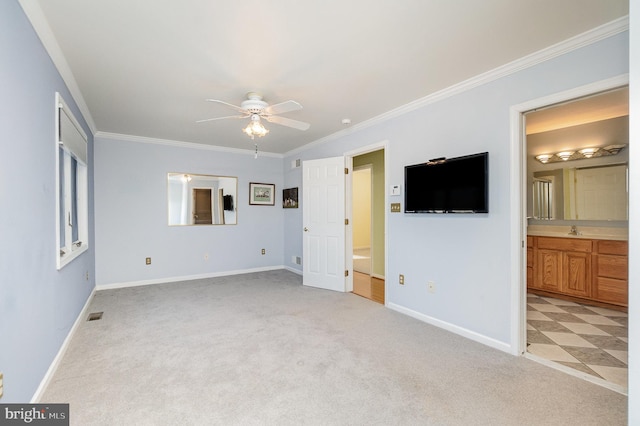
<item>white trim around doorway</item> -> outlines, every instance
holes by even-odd
[[[388,139],[382,141],[358,148],[344,153],[345,160],[345,164],[348,164],[350,169],[353,170],[353,157],[380,150],[384,150],[384,172],[385,176],[384,185],[384,194],[385,206],[387,205],[389,196],[388,191],[388,179],[389,175],[388,170]],[[385,253],[385,257],[384,261],[385,267],[385,276],[388,269],[388,211],[385,207],[384,224],[384,229],[385,237],[384,241]],[[347,217],[352,217],[352,188],[350,183],[351,177],[350,175],[347,181],[349,182],[346,186],[346,209]],[[346,241],[352,241],[352,230],[349,226],[346,237]],[[388,295],[388,286],[385,284],[385,306],[387,305]],[[350,248],[351,254],[353,250],[352,244],[347,244],[347,248]],[[353,267],[351,258],[351,275],[353,275]]]

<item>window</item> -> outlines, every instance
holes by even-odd
[[[77,257],[88,248],[88,187],[87,164],[87,139],[86,135],[59,93],[56,93],[56,163],[57,171],[56,176],[57,204],[56,208],[57,240],[57,269],[60,269]]]

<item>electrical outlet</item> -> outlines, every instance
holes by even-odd
[[[89,271],[86,271],[85,277],[86,281],[89,281]]]
[[[151,263],[151,257],[146,257],[145,261],[146,265],[150,265]]]
[[[4,373],[0,372],[0,398],[2,398],[3,394],[3,374]]]
[[[261,249],[261,254],[264,255],[266,254],[266,249],[262,248],[264,249]]]
[[[427,285],[429,294],[430,293],[435,293],[436,291],[436,286],[434,282],[432,281],[428,281]]]
[[[206,253],[204,255],[204,260],[207,261],[209,260],[209,255],[210,254]]]
[[[399,276],[399,283],[400,285],[404,285],[404,276],[405,275],[401,274]]]

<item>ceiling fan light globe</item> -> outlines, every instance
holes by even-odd
[[[270,131],[264,127],[261,123],[259,117],[255,115],[251,117],[251,121],[243,131],[244,132],[253,139],[255,136],[262,137],[266,135]]]

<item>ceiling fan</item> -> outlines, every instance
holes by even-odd
[[[205,99],[209,102],[213,102],[225,105],[240,113],[236,115],[197,120],[197,123],[232,118],[250,118],[250,122],[243,131],[253,139],[256,136],[261,137],[265,135],[268,131],[259,120],[264,119],[269,122],[280,125],[293,128],[304,131],[310,127],[309,123],[299,121],[279,116],[278,114],[299,110],[303,108],[298,102],[291,100],[272,105],[262,100],[262,96],[254,92],[249,92],[246,99],[238,106],[216,99]]]

